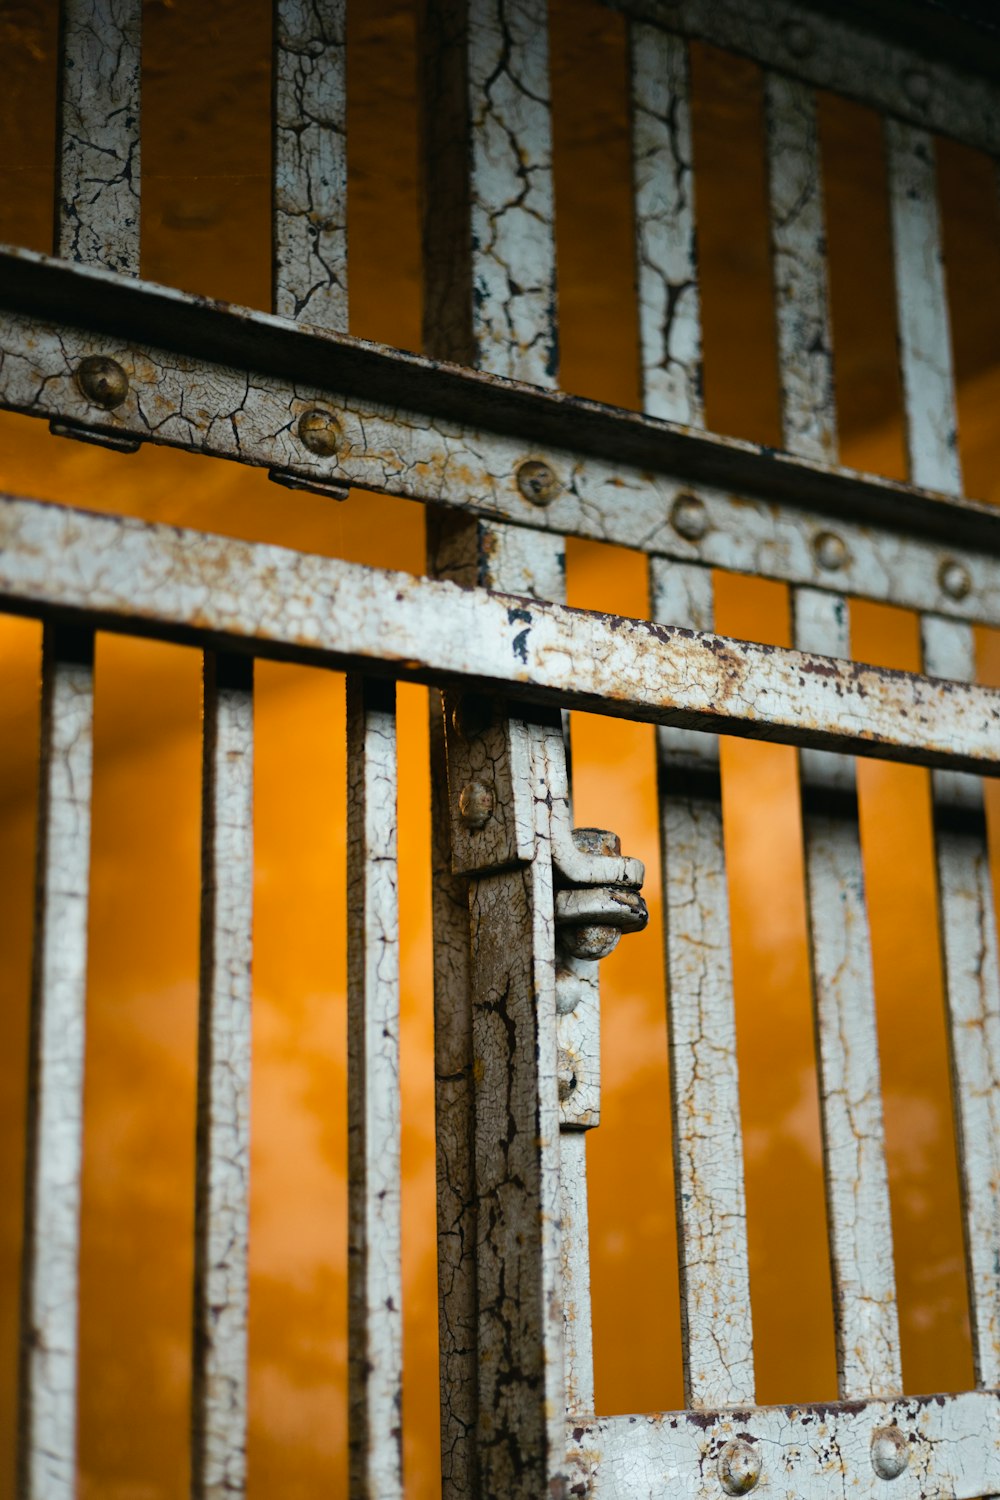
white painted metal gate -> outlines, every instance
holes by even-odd
[[[352,484],[432,506],[428,576],[416,579],[305,554],[5,497],[0,502],[0,602],[45,621],[40,812],[21,1372],[20,1500],[68,1500],[75,1492],[77,1269],[94,630],[113,630],[199,644],[205,651],[204,809],[192,1494],[216,1500],[245,1492],[253,658],[271,656],[349,670],[350,1402],[352,1495],[401,1496],[401,1325],[394,680],[417,680],[441,689],[433,726],[440,1321],[445,1495],[494,1497],[799,1496],[961,1500],[1000,1492],[1000,993],[981,783],[1000,769],[1000,692],[974,685],[972,622],[1000,624],[1000,518],[963,495],[935,185],[935,131],[1000,154],[999,94],[987,80],[797,0],[620,0],[629,17],[643,415],[559,395],[546,22],[544,0],[430,0],[427,15],[427,359],[350,339],[346,330],[344,0],[275,0],[274,317],[211,303],[138,280],[140,0],[65,0],[57,257],[0,251],[0,403],[83,439],[127,449],[153,441],[268,468],[278,482],[340,497]],[[826,1406],[756,1407],[717,734],[776,739],[799,747],[840,1397]],[[601,830],[572,830],[561,710],[577,707],[659,724],[662,832],[687,1412],[606,1418],[594,1416],[584,1142],[600,1108],[598,962],[623,933],[643,925],[642,867]],[[970,1392],[913,1396],[902,1389],[874,1005],[852,754],[934,766],[938,868],[977,1386]],[[762,64],[785,449],[778,454],[704,432],[686,39],[696,35]],[[911,483],[864,477],[838,466],[815,86],[858,96],[884,113]],[[565,535],[608,540],[649,554],[654,619],[634,621],[576,611],[562,603]],[[796,650],[777,650],[715,636],[711,568],[758,573],[793,586]],[[850,663],[844,601],[851,594],[920,611],[926,676]]]

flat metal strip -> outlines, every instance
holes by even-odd
[[[21,1304],[17,1500],[72,1500],[76,1493],[77,1354],[84,1052],[94,703],[93,636],[91,631],[48,623],[43,638],[40,770],[36,865],[35,924],[30,1031]]]
[[[63,259],[99,266],[133,278],[139,275],[140,161],[140,64],[141,0],[61,0],[60,77],[55,249]]]
[[[356,485],[557,534],[594,537],[652,553],[866,597],[944,615],[1000,624],[1000,520],[996,510],[735,443],[552,393],[493,385],[492,404],[482,407],[481,377],[306,330],[259,314],[223,316],[225,328],[242,327],[243,351],[230,347],[223,365],[123,338],[77,332],[21,314],[0,317],[0,404],[72,425],[75,431],[128,443],[143,439],[287,471],[308,484]],[[109,409],[87,395],[81,365],[89,357],[116,360],[124,377],[121,403]],[[370,359],[383,379],[394,368],[411,407],[342,394],[370,382]],[[290,355],[302,339],[302,369],[279,377],[264,371],[271,336]],[[421,401],[441,389],[454,406],[468,402],[467,422],[436,415]],[[541,503],[524,465],[539,461],[554,475]],[[183,323],[183,298],[156,291],[153,300]],[[0,302],[12,263],[0,256]],[[73,280],[77,309],[93,288]],[[313,357],[322,352],[325,372],[316,385]],[[141,321],[145,292],[128,309]],[[831,531],[839,538],[835,555],[828,550]],[[507,431],[513,413],[521,435]]]
[[[1000,152],[1000,120],[997,116],[995,83],[987,74],[963,70],[946,59],[919,53],[897,38],[888,38],[848,17],[803,4],[801,0],[606,0],[612,7],[686,37],[696,37],[808,83],[861,101],[878,110],[995,154]]]
[[[635,22],[629,26],[633,185],[636,227],[636,255],[643,404],[649,415],[693,426],[704,426],[700,305],[698,285],[688,43],[653,26]]]
[[[786,449],[800,457],[835,463],[837,456],[837,431],[821,167],[815,92],[808,84],[768,72],[764,83],[771,247],[782,406],[783,441]]]
[[[656,1500],[663,1495],[682,1494],[689,1500],[719,1500],[719,1495],[747,1493],[754,1470],[759,1470],[759,1493],[773,1500],[881,1500],[890,1493],[894,1500],[970,1500],[1000,1492],[1000,1405],[995,1391],[828,1404],[609,1417],[589,1425],[570,1423],[568,1433],[573,1479],[592,1500]]]
[[[924,130],[892,120],[885,121],[885,135],[895,274],[898,336],[903,386],[910,476],[914,482],[950,494],[962,493],[950,327],[942,252],[933,138]]]
[[[718,741],[681,730],[662,729],[658,735],[668,1030],[686,1399],[696,1409],[754,1400],[753,1342],[728,892],[725,862]],[[712,574],[704,568],[654,561],[650,569],[652,618],[692,630],[711,631],[714,621]]]
[[[987,1387],[1000,1385],[1000,1063],[1000,975],[994,899],[982,784],[976,779],[945,772],[933,775],[938,894],[953,1081],[952,1096],[956,1122],[976,1384]],[[975,642],[970,628],[927,616],[921,621],[925,668],[928,672],[960,681],[975,680]]]
[[[256,655],[350,664],[404,680],[463,683],[521,699],[633,719],[992,775],[1000,765],[1000,690],[947,681],[476,589],[257,544],[7,497],[0,500],[0,601],[10,613],[84,617],[100,628],[178,640],[229,644]]]
[[[345,331],[348,325],[347,240],[346,63],[346,0],[274,0],[274,99],[273,103],[274,233],[274,310],[280,316],[318,328]]]
[[[806,887],[833,1298],[835,1316],[839,1395],[846,1398],[899,1395],[903,1389],[871,948],[862,859],[854,765],[850,758],[803,750],[800,757]],[[796,648],[846,657],[850,648],[847,602],[834,596],[801,589],[794,595],[794,639]]]
[[[248,1274],[253,873],[253,795],[254,727],[252,658],[207,652],[204,663],[204,700],[200,982],[195,1217],[191,1488],[194,1500],[214,1500],[246,1494]]]
[[[902,1388],[890,1210],[882,1112],[874,990],[854,767],[848,758],[807,750],[800,755],[803,841],[839,1383],[841,1397],[898,1395]],[[786,447],[797,455],[836,459],[837,441],[825,228],[815,94],[810,86],[771,73],[765,79],[770,222],[783,434]],[[793,593],[794,647],[842,659],[851,656],[847,600],[835,594],[800,588]],[[837,564],[844,545],[839,533],[828,535],[819,560]]]
[[[399,913],[397,839],[397,746],[394,684],[350,676],[347,689],[348,841],[347,904],[348,924],[349,1389],[350,1495],[400,1500],[403,1494],[402,1441],[401,1117],[399,1067]]]
[[[478,1492],[533,1495],[547,1490],[562,1464],[562,1302],[559,1285],[559,1133],[555,1090],[554,931],[547,829],[527,829],[528,865],[468,881],[468,908],[461,912],[455,871],[463,866],[456,840],[469,837],[455,808],[459,785],[443,803],[440,766],[437,816],[448,818],[453,831],[449,862],[442,847],[435,868],[435,999],[438,1048],[450,1071],[437,1083],[445,1133],[438,1146],[443,1494],[456,1497]],[[423,17],[425,196],[424,238],[425,347],[433,355],[543,387],[554,387],[557,371],[554,220],[546,6],[543,0],[431,0]],[[565,597],[564,543],[560,536],[454,516],[434,518],[429,530],[429,570],[438,577],[556,600]],[[523,723],[497,720],[491,733],[500,745],[524,738]],[[511,803],[531,807],[532,788],[512,786]],[[544,785],[548,762],[535,759],[533,775]],[[454,725],[448,775],[456,775]],[[535,1013],[527,999],[533,985],[539,1004]],[[436,726],[439,756],[446,748]]]

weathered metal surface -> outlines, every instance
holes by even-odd
[[[632,161],[636,230],[637,286],[644,408],[652,416],[695,426],[703,425],[700,309],[698,288],[688,53],[686,42],[651,26],[633,22],[629,29],[632,124]]]
[[[187,641],[225,641],[262,656],[347,663],[408,680],[444,683],[462,680],[473,688],[621,717],[993,775],[999,762],[1000,690],[938,681],[907,673],[479,590],[278,548],[7,497],[0,501],[0,599],[9,611],[32,615],[85,613],[100,627]]]
[[[683,1495],[689,1500],[718,1500],[726,1491],[719,1465],[729,1443],[742,1440],[757,1457],[761,1476],[753,1493],[771,1500],[880,1500],[889,1493],[893,1500],[969,1500],[1000,1491],[1000,1404],[992,1391],[956,1395],[824,1405],[730,1409],[716,1413],[698,1412],[609,1417],[588,1425],[569,1423],[571,1494],[594,1500],[661,1500],[662,1495]],[[888,1442],[907,1460],[888,1487],[874,1465]]]
[[[559,1124],[538,1127],[552,1106],[555,1013],[526,1013],[525,979],[547,1000],[553,991],[551,862],[547,829],[541,842],[535,798],[545,795],[535,730],[500,704],[447,695],[446,728],[452,871],[468,871],[473,963],[450,961],[469,928],[457,911],[450,872],[438,871],[436,1022],[470,1030],[462,1017],[471,1010],[473,1055],[461,1067],[462,1084],[445,1081],[449,1136],[439,1151],[439,1240],[445,1260],[440,1317],[446,1329],[461,1322],[475,1301],[476,1344],[460,1349],[450,1337],[441,1343],[444,1496],[545,1493],[561,1466],[562,1338],[559,1268]],[[425,346],[430,353],[500,375],[551,387],[556,377],[555,257],[546,7],[540,0],[431,0],[423,15],[425,194],[424,232]],[[562,537],[468,518],[439,518],[430,525],[429,569],[439,577],[556,600],[565,597],[564,543]],[[526,520],[543,514],[559,488],[544,455],[520,451],[511,464],[510,483]],[[496,900],[497,933],[482,933],[483,903]],[[468,1181],[474,1201],[458,1203],[455,1181]],[[472,1134],[474,1170],[461,1159]],[[486,1022],[495,990],[501,1015]],[[478,1081],[474,1092],[463,1085],[468,1070]],[[455,1238],[456,1215],[463,1221],[463,1240]]]
[[[754,1374],[742,1138],[718,748],[714,738],[661,729],[658,737],[668,1030],[686,1399],[696,1408],[754,1400]],[[712,576],[706,569],[655,561],[650,570],[652,618],[709,631],[713,622]]]
[[[348,1124],[349,1176],[349,1394],[350,1486],[352,1497],[402,1497],[402,1320],[400,1199],[399,964],[397,830],[397,759],[394,685],[353,676],[348,679],[347,725],[348,743]]]
[[[127,334],[79,333],[12,312],[0,318],[0,403],[113,438],[149,440],[283,470],[309,484],[358,485],[559,534],[590,536],[643,550],[967,618],[1000,623],[1000,597],[993,557],[1000,548],[1000,521],[994,508],[855,474],[541,390],[532,390],[294,326],[261,314],[221,312],[174,292],[135,289],[112,277],[114,322],[127,315],[134,321]],[[0,257],[0,300],[23,300],[22,272],[38,273],[71,322],[99,273],[78,269],[88,288],[61,280],[59,267],[23,252]],[[93,407],[75,378],[80,361],[92,355],[116,358],[130,376],[129,396],[112,412]],[[555,474],[560,493],[543,509],[525,498],[516,481],[521,464],[542,454]],[[298,431],[302,416],[318,409],[331,412],[342,433],[334,455],[311,453]],[[841,560],[833,570],[823,561],[822,542],[832,527],[844,542]],[[943,584],[949,562],[969,573],[969,589],[956,598]],[[139,326],[155,321],[158,346],[138,341]],[[692,498],[705,512],[697,529],[685,523]],[[207,357],[214,338],[225,347],[225,365]],[[194,305],[198,313],[188,333],[178,338]],[[163,344],[184,344],[189,351],[178,356]],[[378,388],[380,400],[357,393]]]
[[[994,83],[988,75],[957,67],[944,57],[917,53],[897,36],[888,37],[854,19],[793,0],[606,0],[612,7],[657,24],[674,33],[703,39],[808,83],[852,97],[881,111],[996,154],[1000,149],[1000,122],[996,116]]]
[[[347,269],[346,46],[346,0],[276,0],[274,11],[274,309],[277,314],[309,326],[342,331],[348,327]]]
[[[827,284],[826,246],[815,92],[809,85],[771,72],[765,77],[765,107],[774,297],[782,402],[782,423],[785,448],[798,456],[831,462],[837,457],[836,411],[833,388],[833,360]]]
[[[90,631],[47,625],[43,645],[40,768],[36,873],[34,954],[30,1030],[21,1305],[17,1491],[19,1500],[72,1500],[76,1493],[76,1424],[79,1243],[93,728],[93,637]]]
[[[536,808],[536,846],[532,863],[472,880],[469,887],[475,1091],[475,1175],[477,1199],[478,1407],[477,1456],[480,1493],[525,1497],[563,1493],[565,1390],[560,1238],[559,1120],[555,1015],[555,934],[547,789],[550,756],[564,757],[561,725],[531,724],[530,794]]]
[[[939,909],[953,1081],[952,1095],[958,1137],[973,1348],[977,1385],[989,1387],[1000,1385],[1000,1029],[1000,969],[986,821],[981,783],[974,779],[945,772],[933,776]],[[971,629],[931,617],[922,621],[924,663],[928,672],[960,681],[975,680],[975,652]]]
[[[942,253],[933,138],[925,131],[887,119],[885,133],[895,272],[898,335],[904,396],[910,475],[915,483],[953,494],[961,493],[961,481],[950,330]]]
[[[204,712],[200,991],[195,1220],[191,1491],[196,1500],[223,1500],[246,1493],[248,1262],[250,1135],[251,981],[253,895],[253,659],[208,652],[204,664]]]
[[[56,223],[56,251],[63,259],[95,265],[129,276],[139,275],[140,61],[141,0],[62,0]]]
[[[547,10],[542,0],[431,0],[425,19],[427,161],[429,187],[424,228],[426,294],[425,339],[429,352],[484,370],[543,386],[555,384],[558,356],[555,313],[555,256],[548,62]]]
[[[805,870],[834,1311],[835,1315],[839,1390],[842,1397],[896,1396],[902,1389],[891,1219],[885,1148],[873,975],[853,762],[845,757],[804,750],[801,755]],[[850,646],[846,600],[801,589],[794,596],[794,638],[797,648],[846,657]]]

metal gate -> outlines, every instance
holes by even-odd
[[[352,1495],[402,1495],[395,680],[441,689],[433,725],[440,1327],[445,1495],[607,1497],[765,1495],[966,1500],[1000,1490],[1000,983],[981,784],[1000,769],[1000,692],[975,685],[972,623],[1000,624],[1000,519],[963,495],[935,179],[935,132],[1000,154],[1000,99],[984,76],[912,47],[900,32],[801,0],[622,0],[629,28],[644,413],[608,408],[559,393],[545,0],[430,0],[427,12],[427,358],[348,338],[346,328],[344,0],[275,0],[274,316],[217,304],[138,280],[140,0],[63,0],[57,257],[0,251],[0,402],[71,436],[128,450],[153,441],[267,468],[277,482],[339,498],[353,485],[431,506],[428,576],[414,578],[302,553],[7,497],[0,500],[0,602],[44,621],[41,774],[21,1370],[21,1500],[68,1500],[75,1492],[76,1333],[94,630],[193,642],[205,650],[202,932],[191,1492],[219,1498],[245,1492],[250,945],[254,657],[317,662],[349,671],[350,1446]],[[744,1188],[717,735],[769,738],[799,747],[840,1401],[822,1406],[755,1406]],[[658,724],[686,1411],[600,1419],[594,1415],[584,1142],[600,1111],[598,966],[622,933],[643,926],[642,869],[606,830],[573,830],[562,713],[575,707]],[[977,1389],[946,1395],[908,1395],[902,1385],[869,941],[852,755],[933,766],[939,888]],[[765,68],[767,158],[785,449],[778,453],[704,431],[687,38],[750,56]],[[910,483],[865,477],[838,465],[815,87],[859,97],[884,115]],[[573,610],[562,603],[565,535],[609,540],[649,555],[653,619],[637,621]],[[759,574],[793,586],[795,650],[728,640],[713,633],[712,568]],[[898,604],[921,613],[925,676],[849,662],[846,596]]]

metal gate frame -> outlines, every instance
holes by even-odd
[[[153,441],[268,468],[273,480],[340,498],[354,485],[429,504],[429,576],[419,579],[269,547],[7,497],[0,500],[0,604],[44,620],[41,773],[22,1331],[20,1500],[70,1500],[75,1493],[77,1269],[95,629],[195,643],[206,651],[192,1495],[239,1496],[245,1483],[254,656],[320,662],[349,671],[350,1492],[388,1500],[403,1493],[394,680],[433,684],[435,990],[444,1494],[456,1496],[783,1496],[969,1500],[1000,1488],[1000,981],[980,775],[1000,775],[1000,691],[974,685],[973,622],[1000,624],[1000,516],[963,495],[935,181],[934,132],[1000,153],[999,93],[989,78],[853,16],[794,0],[621,0],[629,31],[643,414],[620,411],[557,392],[554,228],[545,0],[429,0],[425,21],[427,358],[347,336],[345,0],[275,0],[274,316],[226,306],[139,281],[139,0],[63,0],[57,257],[0,250],[0,405],[48,419],[55,432],[128,450]],[[763,737],[799,746],[840,1400],[822,1406],[756,1407],[717,734]],[[658,724],[671,1059],[687,1411],[607,1419],[594,1417],[584,1139],[599,1122],[598,960],[622,931],[642,924],[641,869],[607,833],[573,830],[560,712],[574,706]],[[902,1386],[869,941],[851,754],[933,766],[938,875],[976,1377],[974,1392],[910,1397]],[[762,64],[784,452],[704,432],[687,40],[697,36]],[[866,477],[839,466],[815,88],[859,97],[884,115],[910,483]],[[649,554],[653,619],[637,622],[570,609],[562,602],[565,535],[612,541]],[[796,649],[757,646],[713,634],[712,567],[759,574],[792,585]],[[849,662],[847,595],[920,611],[925,676]]]

